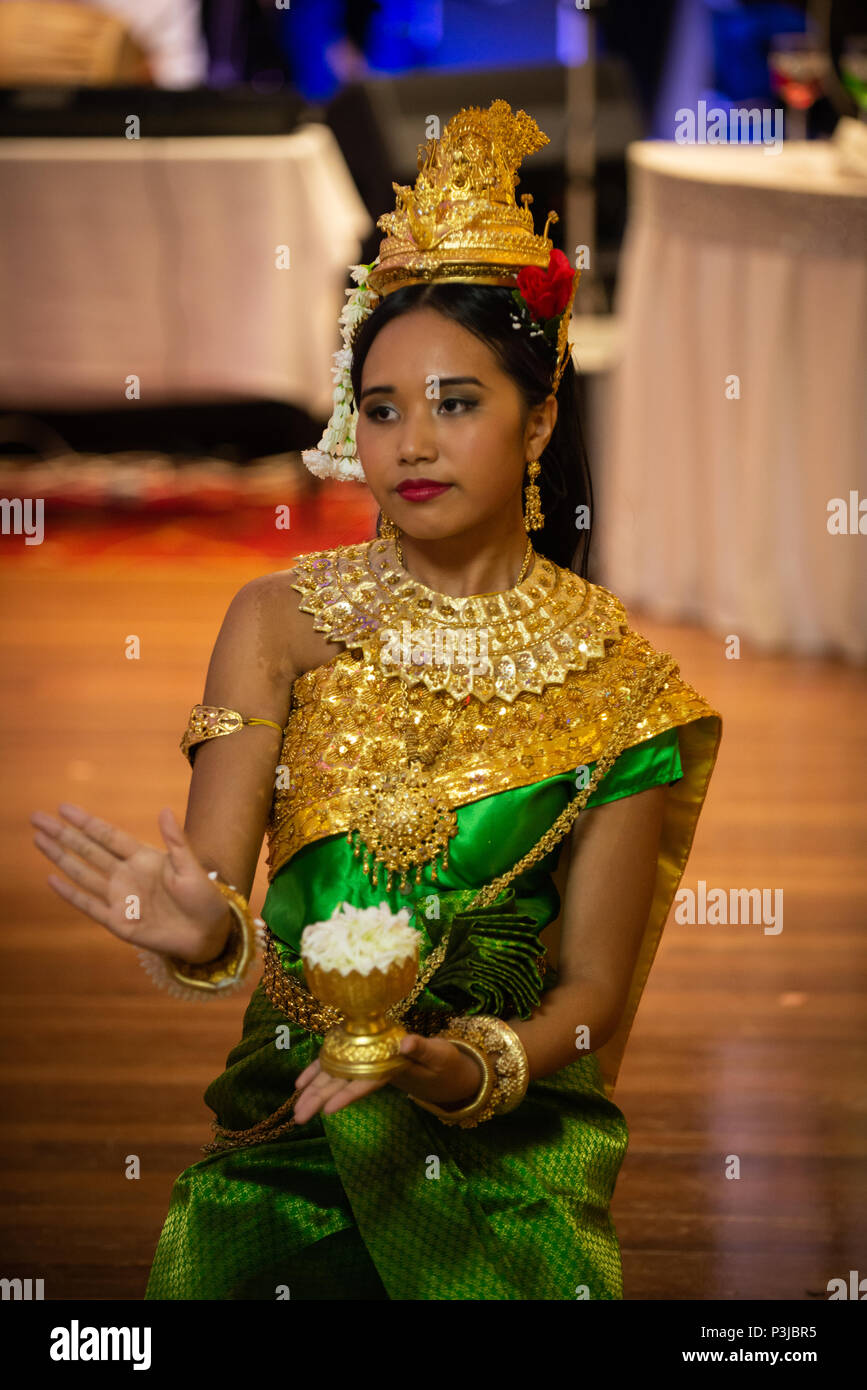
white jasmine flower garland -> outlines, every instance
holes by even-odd
[[[335,363],[331,370],[335,381],[333,396],[334,408],[325,431],[316,449],[302,451],[303,462],[315,475],[324,478],[364,481],[364,472],[357,454],[355,428],[358,414],[353,394],[351,378],[352,350],[350,344],[356,326],[371,313],[379,297],[367,285],[368,276],[378,261],[378,257],[369,265],[356,265],[349,268],[358,289],[344,291],[350,297],[339,318],[344,347],[333,354]]]
[[[306,926],[301,936],[301,954],[308,965],[336,971],[344,975],[354,970],[366,975],[375,968],[385,972],[391,965],[414,955],[421,940],[421,933],[409,927],[409,910],[405,908],[392,915],[386,900],[377,906],[361,909],[343,901],[329,919]]]

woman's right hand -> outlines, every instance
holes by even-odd
[[[170,808],[162,809],[157,820],[167,849],[159,850],[73,804],[61,803],[58,808],[62,822],[38,810],[31,815],[31,823],[38,828],[33,842],[72,882],[50,874],[48,884],[62,897],[124,941],[142,948],[176,956],[191,963],[205,963],[220,955],[228,938],[231,917],[227,902],[193,852],[184,833]]]

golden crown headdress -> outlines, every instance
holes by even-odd
[[[541,237],[534,232],[530,194],[522,194],[520,208],[514,199],[521,161],[548,143],[548,138],[523,109],[513,113],[507,102],[495,99],[487,110],[464,107],[446,126],[441,135],[420,146],[415,186],[392,184],[396,197],[395,210],[380,217],[376,226],[386,234],[372,265],[350,267],[357,289],[345,291],[350,298],[340,317],[344,347],[335,354],[334,411],[317,449],[302,451],[305,466],[320,477],[364,480],[355,445],[356,409],[351,385],[352,339],[359,325],[385,296],[406,285],[444,281],[507,286],[515,291],[514,327],[528,326],[530,333],[547,337],[555,351],[551,387],[555,394],[569,355],[568,333],[572,306],[580,275],[548,239],[548,225],[558,217],[550,211]]]

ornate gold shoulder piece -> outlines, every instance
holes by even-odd
[[[562,685],[569,672],[585,670],[590,661],[608,656],[629,629],[625,609],[615,595],[538,555],[528,576],[512,590],[457,598],[433,591],[416,581],[397,560],[392,542],[380,538],[360,544],[315,552],[297,558],[290,583],[302,595],[301,610],[314,616],[314,628],[350,648],[361,647],[383,675],[399,678],[408,686],[423,684],[431,692],[444,691],[459,701],[471,695],[484,703],[497,698],[511,704],[522,692],[541,693],[549,685]]]

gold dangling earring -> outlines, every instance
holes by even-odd
[[[380,533],[380,537],[388,539],[397,539],[400,535],[400,531],[392,519],[386,516],[383,512]]]
[[[526,532],[541,529],[544,524],[544,516],[541,510],[539,488],[534,480],[541,470],[541,466],[538,460],[528,460],[528,474],[531,481],[525,489],[525,502],[524,521]]]

